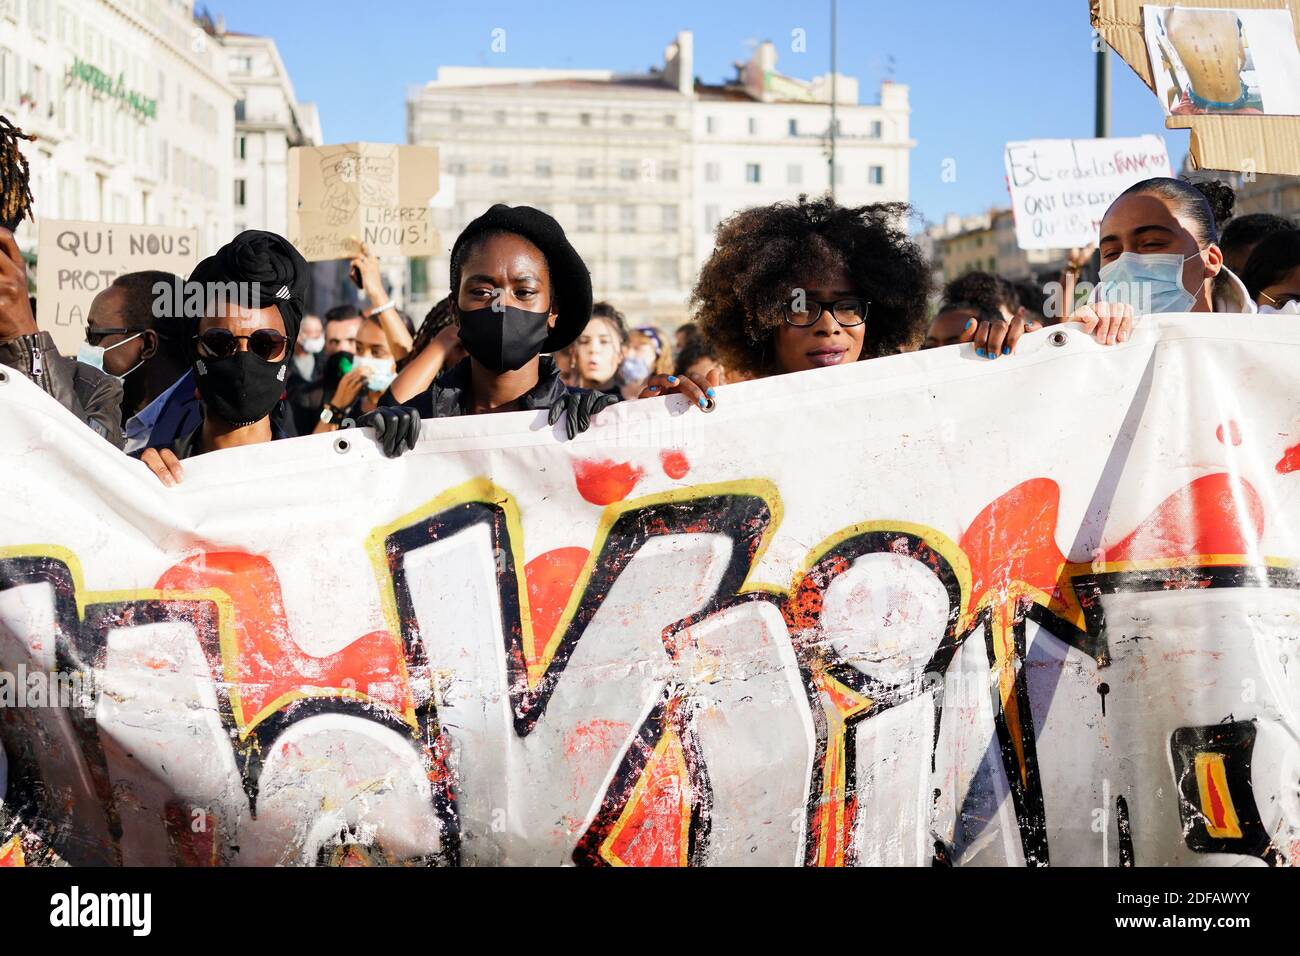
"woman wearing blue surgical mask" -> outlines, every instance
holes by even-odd
[[[397,375],[393,354],[385,330],[377,316],[370,316],[362,321],[357,333],[351,371],[343,375],[325,408],[318,423],[314,428],[314,434],[336,430],[347,418],[355,419],[378,408],[380,398],[391,386]]]
[[[1220,184],[1203,184],[1202,188],[1182,180],[1160,177],[1139,182],[1120,195],[1110,206],[1100,226],[1100,280],[1088,304],[1077,310],[1067,321],[1078,322],[1102,344],[1115,344],[1128,340],[1135,318],[1144,314],[1196,312],[1248,313],[1257,311],[1242,281],[1224,265],[1216,222],[1231,215],[1232,193]]]
[[[1272,234],[1262,240],[1252,253],[1243,271],[1242,279],[1261,314],[1287,314],[1300,316],[1300,229]]]

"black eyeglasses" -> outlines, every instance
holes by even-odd
[[[242,340],[246,341],[248,350],[267,362],[276,361],[283,357],[288,341],[286,335],[271,329],[259,329],[248,335],[236,335],[223,328],[211,328],[194,337],[214,359],[222,359],[232,357],[239,349],[238,343]]]
[[[829,302],[807,300],[800,303],[802,309],[796,308],[796,303],[788,302],[783,305],[784,317],[788,324],[798,327],[808,327],[818,323],[824,311],[829,310],[837,322],[844,327],[851,327],[863,324],[867,317],[869,302],[862,298],[845,298]]]

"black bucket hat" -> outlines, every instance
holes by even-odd
[[[491,232],[510,232],[526,238],[540,249],[547,260],[552,284],[559,306],[555,328],[551,329],[542,347],[542,352],[551,353],[567,347],[581,334],[591,317],[593,298],[590,273],[584,261],[567,239],[562,227],[553,217],[533,207],[496,204],[466,226],[455,241],[451,251],[451,286],[453,302],[458,295],[460,276],[460,252],[478,237]]]

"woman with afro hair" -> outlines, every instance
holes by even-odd
[[[718,226],[715,249],[702,269],[692,296],[693,316],[704,338],[713,346],[727,374],[760,377],[840,365],[915,348],[924,330],[931,271],[920,250],[901,228],[910,208],[902,203],[884,203],[855,207],[838,206],[828,195],[810,200],[803,194],[798,199],[740,211]],[[641,397],[680,391],[704,405],[723,374],[717,369],[700,384],[677,376],[653,376]]]

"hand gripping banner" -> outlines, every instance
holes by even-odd
[[[396,461],[383,458],[368,431],[347,431],[207,455],[187,462],[184,483],[168,490],[12,371],[0,382],[0,740],[3,744],[0,864],[245,865],[344,863],[480,865],[1291,865],[1300,854],[1300,328],[1293,316],[1150,316],[1128,344],[1104,349],[1076,331],[1053,329],[1024,338],[1017,357],[990,362],[951,348],[725,387],[710,415],[675,396],[614,406],[572,443],[529,412],[426,422],[418,449]]]

